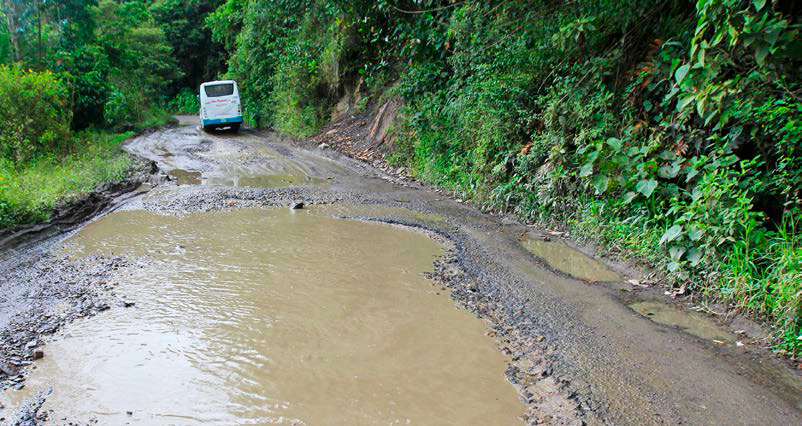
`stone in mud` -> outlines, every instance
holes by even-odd
[[[47,323],[36,330],[40,334],[51,333],[56,329],[58,328],[58,324],[54,323]]]
[[[290,209],[294,210],[297,209],[303,209],[304,207],[304,202],[302,201],[293,201],[290,205]]]
[[[44,353],[42,349],[35,349],[32,353],[32,358],[35,360],[40,359],[44,357]]]
[[[2,361],[0,361],[0,372],[8,376],[13,376],[17,374],[18,370],[17,368],[13,366]]]

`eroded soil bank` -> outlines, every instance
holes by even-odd
[[[639,278],[633,270],[606,264],[607,277],[577,277],[560,269],[560,260],[531,254],[520,242],[531,229],[512,220],[486,215],[401,177],[392,177],[329,150],[309,149],[265,132],[246,130],[242,135],[202,133],[187,127],[138,138],[127,149],[155,160],[163,173],[178,169],[200,174],[197,181],[164,183],[146,195],[127,202],[125,209],[185,217],[194,212],[234,213],[241,208],[285,207],[300,200],[308,206],[325,205],[329,216],[401,224],[427,230],[445,243],[445,256],[437,260],[429,278],[445,287],[457,303],[491,323],[489,333],[509,362],[505,373],[525,405],[527,423],[572,424],[586,423],[643,424],[794,424],[802,422],[802,387],[799,375],[759,349],[759,335],[739,334],[740,347],[733,342],[719,343],[687,332],[680,326],[661,324],[627,306],[663,298],[653,290],[627,284],[628,280]],[[2,308],[15,307],[14,317],[0,318],[3,335],[2,357],[14,353],[22,367],[31,362],[27,345],[32,338],[44,340],[45,359],[51,353],[47,346],[65,344],[66,336],[44,337],[76,317],[101,311],[100,317],[81,321],[113,336],[114,331],[102,327],[103,315],[109,320],[148,313],[144,300],[126,308],[125,300],[133,299],[111,269],[150,268],[181,251],[181,242],[142,264],[142,254],[112,250],[91,258],[72,257],[50,250],[47,254],[31,253],[3,266],[2,273],[11,279],[0,284]],[[229,177],[288,176],[287,170],[301,171],[292,186],[261,188],[222,182]],[[4,385],[13,388],[31,371],[30,366],[20,375],[4,375]],[[74,386],[81,386],[86,381],[76,367]],[[91,357],[114,358],[113,353],[92,352]],[[482,404],[492,405],[492,395],[484,395]],[[38,330],[56,318],[53,329]],[[731,332],[733,324],[718,324]]]

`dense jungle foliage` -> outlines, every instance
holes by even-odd
[[[76,161],[91,143],[85,129],[132,130],[167,107],[174,112],[196,113],[194,98],[199,82],[223,76],[239,81],[247,121],[300,137],[313,135],[329,123],[333,106],[346,95],[357,113],[374,110],[390,99],[402,105],[388,145],[392,164],[407,166],[420,179],[445,188],[488,209],[513,212],[528,221],[570,229],[574,236],[592,238],[611,252],[638,259],[662,270],[679,295],[689,292],[768,321],[777,333],[777,350],[797,357],[802,349],[802,237],[799,229],[802,204],[802,76],[801,5],[791,0],[520,0],[507,2],[467,0],[2,0],[5,25],[0,35],[0,162],[3,178],[17,183],[0,186],[0,226],[38,218],[54,198],[41,202],[20,196],[27,171],[58,169],[42,165]],[[109,165],[113,158],[103,154],[87,159]]]
[[[169,116],[165,109],[181,87],[196,87],[203,81],[214,78],[224,68],[225,50],[211,40],[211,32],[204,24],[207,15],[223,3],[217,0],[2,0],[0,35],[0,227],[45,219],[56,204],[78,193],[91,190],[99,183],[122,179],[130,163],[118,148],[123,138],[114,135],[165,123]]]
[[[332,106],[345,94],[353,96],[359,109],[395,98],[404,104],[394,132],[391,161],[409,166],[420,179],[448,188],[489,208],[515,212],[528,221],[566,226],[576,235],[597,239],[612,251],[642,259],[662,269],[681,294],[690,291],[769,320],[777,332],[780,350],[798,356],[802,347],[802,241],[799,233],[802,179],[802,135],[800,5],[792,1],[734,0],[665,1],[661,0],[491,1],[351,1],[229,0],[206,19],[215,39],[229,50],[228,75],[240,82],[249,121],[297,136],[311,136],[327,123]]]

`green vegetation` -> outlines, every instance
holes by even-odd
[[[20,170],[7,162],[0,162],[0,228],[23,223],[28,223],[47,219],[50,213],[59,203],[73,199],[93,190],[100,184],[121,181],[131,166],[131,159],[120,150],[121,142],[132,136],[132,132],[112,135],[107,133],[85,131],[75,136],[74,146],[80,147],[75,154],[57,157],[40,157]]]
[[[206,19],[216,40],[231,50],[228,73],[241,84],[247,119],[299,137],[313,134],[326,124],[335,101],[350,92],[375,100],[395,97],[403,102],[390,155],[393,162],[409,166],[420,179],[445,187],[490,209],[513,211],[527,221],[570,227],[575,235],[598,239],[612,252],[639,259],[663,270],[671,284],[767,320],[777,332],[777,349],[796,356],[802,351],[802,278],[802,242],[799,235],[802,179],[802,134],[800,6],[791,1],[733,0],[667,1],[528,1],[514,2],[413,0],[397,2],[229,0]],[[364,108],[365,98],[352,100]]]
[[[0,35],[0,178],[0,228],[46,219],[53,207],[103,183],[120,180],[131,163],[119,149],[122,139],[146,128],[163,125],[171,119],[167,111],[173,108],[188,112],[198,111],[194,94],[190,99],[181,87],[197,85],[217,74],[223,64],[225,49],[211,41],[211,32],[203,26],[203,19],[222,2],[213,0],[71,0],[55,2],[46,0],[2,0]]]
[[[66,105],[68,97],[67,89],[60,79],[50,72],[38,73],[24,70],[19,66],[9,67],[0,65],[0,112],[2,119],[0,134],[0,157],[9,161],[14,165],[22,165],[32,160],[35,155],[44,152],[58,152],[65,151],[70,147],[65,143],[70,138],[70,115]]]
[[[196,93],[187,89],[185,89],[180,92],[171,100],[167,103],[167,110],[171,111],[178,114],[198,114],[199,110],[199,105]]]

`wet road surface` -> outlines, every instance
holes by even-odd
[[[66,242],[81,250],[109,251],[134,257],[148,255],[157,260],[143,267],[159,280],[143,285],[142,300],[129,290],[131,283],[120,282],[117,287],[139,303],[133,308],[116,307],[75,324],[76,336],[57,335],[44,347],[56,352],[87,335],[100,347],[83,341],[84,356],[61,359],[68,372],[57,372],[58,359],[42,363],[41,383],[84,369],[115,361],[113,344],[124,346],[127,324],[158,321],[147,316],[150,308],[169,281],[181,280],[167,272],[194,265],[180,256],[191,256],[190,244],[170,240],[206,233],[191,226],[179,233],[170,231],[188,217],[226,217],[210,235],[257,241],[280,252],[299,240],[289,240],[274,247],[266,235],[239,236],[231,227],[238,215],[265,214],[239,220],[247,223],[275,215],[345,223],[344,218],[397,223],[428,229],[451,244],[443,261],[435,261],[434,281],[448,286],[458,305],[489,321],[500,354],[508,356],[506,374],[526,406],[527,423],[580,424],[802,424],[802,382],[798,374],[748,341],[741,347],[731,338],[733,325],[720,325],[701,315],[687,323],[681,310],[667,311],[658,307],[668,301],[659,290],[634,288],[624,280],[638,278],[632,269],[602,263],[559,242],[557,247],[526,236],[532,230],[506,218],[490,216],[405,180],[395,179],[331,151],[310,148],[270,133],[246,129],[240,134],[206,134],[191,125],[142,136],[128,143],[128,151],[152,160],[174,180],[125,205],[127,210],[97,221]],[[446,307],[426,307],[440,302],[431,284],[417,274],[431,267],[431,256],[438,251],[428,239],[408,266],[406,285],[418,282],[415,306],[397,305],[400,295],[390,296],[393,304],[368,294],[352,305],[383,315],[394,306],[440,333],[418,330],[423,342],[464,327],[471,330],[448,346],[464,343],[459,353],[484,352],[493,340],[475,332],[484,326],[464,318],[458,321]],[[505,361],[486,352],[484,361],[448,370],[469,360],[457,356],[432,353],[433,340],[428,345],[399,345],[414,358],[429,360],[443,369],[425,376],[453,382],[469,377],[495,389]],[[497,423],[483,418],[479,424],[507,424],[517,408],[496,390],[463,397],[460,410],[498,413]],[[154,235],[137,224],[115,226],[105,225],[138,214],[170,215],[166,218],[140,217],[139,222],[180,221],[166,224]],[[261,268],[266,262],[246,262],[233,269],[214,272],[225,281],[237,281]],[[254,418],[267,418],[273,410],[287,410],[283,420],[304,418],[279,401],[299,400],[280,395]],[[325,204],[299,216],[289,216],[286,205],[297,198],[310,205]],[[434,414],[445,423],[470,424],[457,419],[447,404]],[[359,226],[347,232],[328,222],[324,227],[346,239],[367,229]],[[406,231],[381,229],[393,238],[429,238]],[[240,318],[250,318],[255,309],[271,310],[268,297],[264,305],[254,305]],[[277,395],[316,393],[306,381],[300,389]],[[87,237],[87,231],[108,226],[105,237]],[[257,353],[261,343],[251,342],[235,349]],[[237,299],[254,288],[244,285],[230,297]],[[378,339],[383,342],[403,337],[396,331]],[[208,415],[228,416],[211,403]],[[393,281],[387,269],[375,269],[382,279]],[[73,377],[77,390],[91,382]],[[335,311],[348,303],[328,300]],[[384,412],[381,403],[363,414]],[[365,424],[383,423],[374,417],[364,417]],[[249,246],[235,248],[241,260]],[[161,253],[146,252],[167,242]],[[338,405],[347,405],[348,392],[344,392]],[[271,252],[257,252],[255,258],[269,258]],[[281,231],[301,232],[286,223]],[[410,408],[397,418],[417,412]],[[357,416],[357,411],[347,411],[345,417]],[[302,242],[314,237],[297,235]],[[419,318],[436,312],[439,317]],[[372,251],[384,253],[379,244]],[[142,316],[134,322],[127,316]]]

